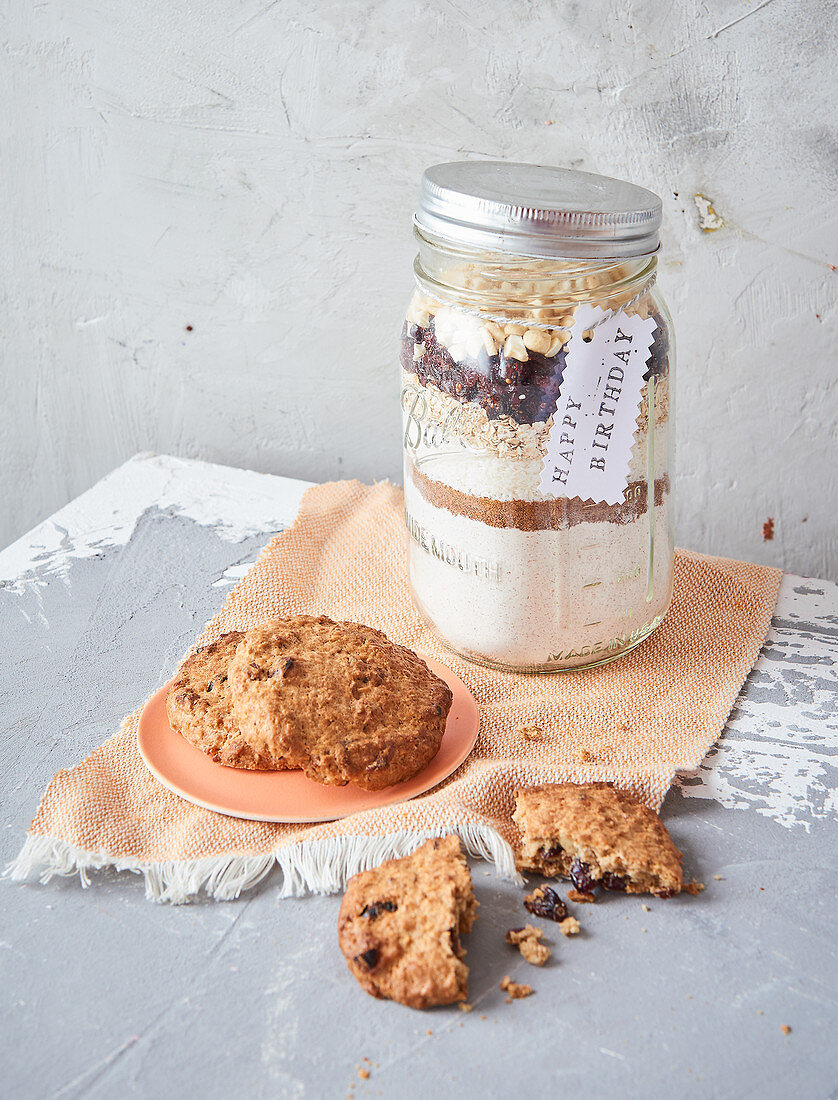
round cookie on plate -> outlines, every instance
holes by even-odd
[[[285,770],[289,767],[281,758],[265,752],[244,738],[231,711],[232,701],[228,677],[229,664],[244,634],[234,631],[222,635],[209,645],[197,650],[182,663],[169,688],[166,706],[171,727],[216,762],[231,767],[253,770]]]
[[[299,616],[274,620],[248,631],[236,650],[229,669],[229,686],[233,700],[233,715],[244,737],[260,757],[274,757],[303,770],[307,777],[323,784],[343,785],[350,783],[367,790],[379,790],[422,772],[440,748],[453,693],[413,651],[391,642],[382,632],[360,624],[334,621],[324,617]]]

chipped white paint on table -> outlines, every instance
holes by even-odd
[[[474,864],[481,913],[469,946],[472,1014],[449,1010],[421,1014],[366,997],[350,977],[335,944],[336,897],[277,902],[271,877],[236,903],[199,902],[182,908],[150,905],[133,875],[100,874],[87,892],[74,880],[20,886],[0,883],[0,1093],[10,1096],[344,1096],[354,1082],[355,1095],[506,1096],[550,1087],[555,1095],[587,1095],[825,1097],[838,1089],[835,822],[838,815],[838,585],[786,575],[769,637],[720,742],[695,776],[683,776],[663,811],[689,872],[708,884],[702,895],[649,904],[614,895],[580,913],[585,935],[555,944],[555,963],[534,972],[502,943],[504,930],[523,921],[519,892]],[[144,454],[127,463],[0,555],[0,619],[3,629],[2,861],[15,856],[43,788],[56,769],[71,765],[107,736],[121,716],[167,679],[179,656],[274,531],[290,523],[307,483]],[[505,972],[534,985],[536,996],[508,1006],[496,985]],[[362,1082],[355,1071],[363,1056],[371,1059],[371,1078]]]

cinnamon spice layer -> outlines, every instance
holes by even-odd
[[[623,504],[611,505],[600,502],[594,503],[576,498],[560,498],[536,501],[513,500],[501,501],[464,493],[444,483],[427,478],[413,463],[408,463],[408,472],[414,484],[424,498],[432,505],[496,528],[516,528],[523,531],[564,530],[582,522],[606,522],[618,524],[629,524],[648,511],[648,487],[646,481],[634,481],[629,483],[625,491],[626,498]],[[656,507],[662,505],[670,490],[669,477],[665,475],[654,481],[654,503]]]

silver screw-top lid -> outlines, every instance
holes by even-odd
[[[652,254],[658,247],[662,200],[652,192],[622,180],[556,167],[499,161],[459,161],[430,166],[423,174],[420,209],[413,219],[420,233],[461,245],[490,251],[543,257],[594,259],[619,258]]]

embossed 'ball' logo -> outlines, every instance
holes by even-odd
[[[420,387],[408,385],[403,388],[401,394],[401,404],[404,416],[403,447],[414,454],[421,446],[431,449],[444,447],[456,442],[461,446],[466,446],[460,435],[459,424],[464,411],[459,407],[450,411],[441,419],[433,415],[429,409],[426,396]]]

